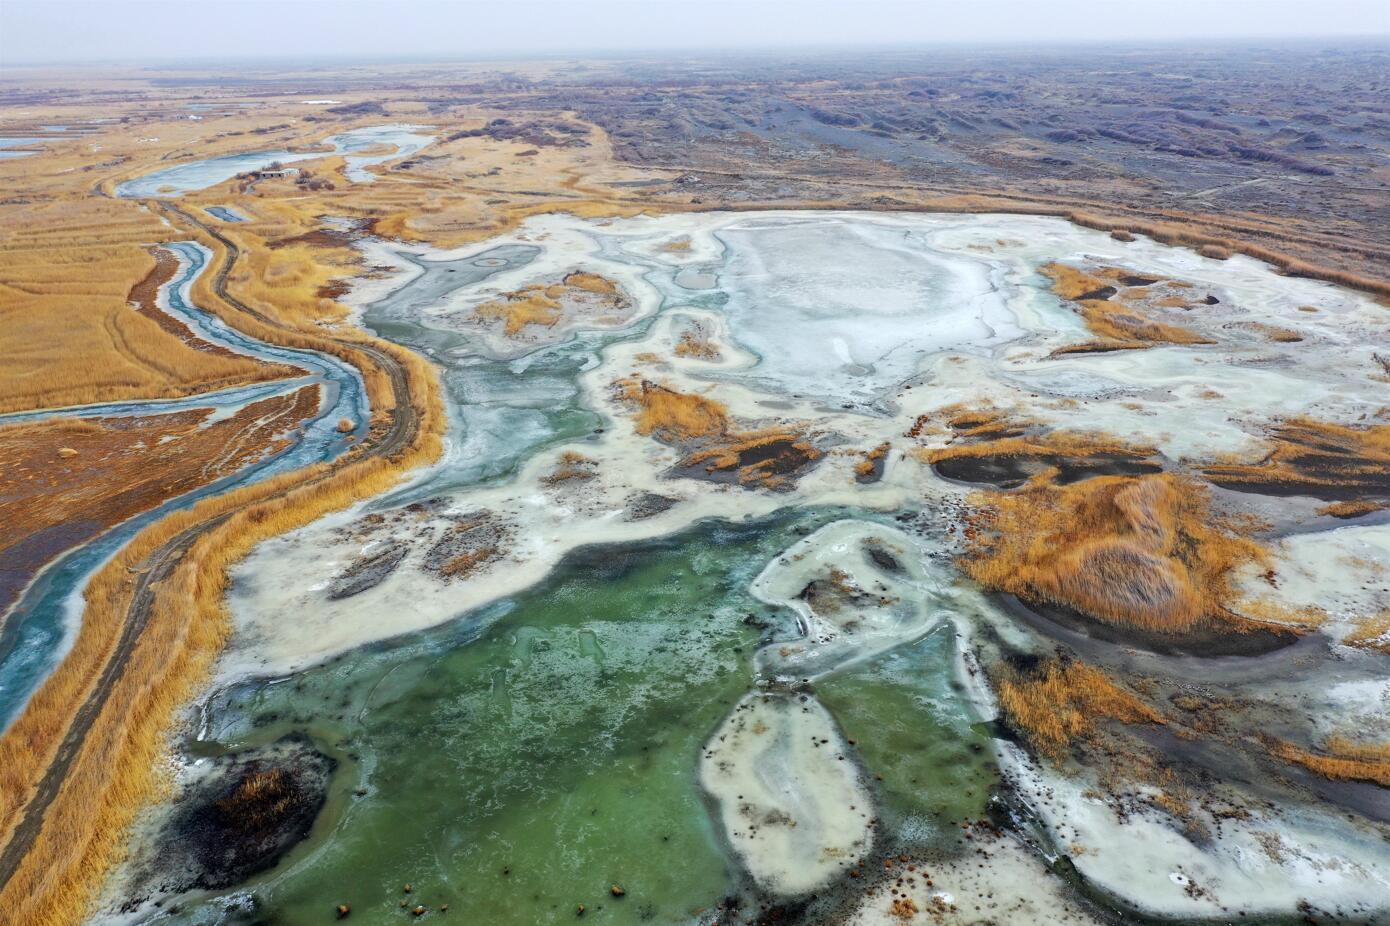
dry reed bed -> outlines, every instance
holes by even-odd
[[[575,270],[567,275],[560,282],[531,284],[515,291],[504,293],[500,299],[490,301],[476,307],[475,314],[480,319],[504,321],[504,334],[509,337],[516,336],[529,326],[553,327],[564,317],[566,304],[573,301],[577,295],[586,294],[608,298],[615,309],[626,303],[616,284],[599,275]]]
[[[0,742],[0,833],[11,835],[23,804],[51,761],[73,718],[73,705],[83,703],[116,648],[132,608],[140,574],[165,544],[191,542],[165,580],[154,585],[148,624],[123,658],[123,667],[74,759],[31,847],[11,879],[0,890],[0,906],[19,922],[43,926],[64,926],[81,920],[109,868],[121,857],[124,832],[139,808],[160,790],[159,761],[178,708],[198,690],[230,630],[224,602],[228,567],[258,542],[388,488],[407,469],[437,458],[445,421],[434,368],[407,351],[360,335],[360,341],[392,356],[405,372],[417,427],[406,445],[389,457],[367,457],[356,451],[336,465],[320,465],[204,501],[192,510],[167,517],[143,532],[94,577],[87,589],[83,625],[71,651]],[[361,351],[344,343],[281,330],[232,309],[216,297],[206,273],[195,297],[255,337],[334,353],[362,368],[379,416],[394,404],[389,378]],[[220,259],[223,246],[199,233]]]
[[[633,377],[616,383],[619,399],[638,409],[635,428],[639,434],[648,435],[667,443],[686,443],[702,438],[721,437],[729,432],[731,423],[726,406],[716,400],[692,393],[684,393],[644,379]]]
[[[1340,503],[1346,507],[1327,512],[1338,516],[1351,516],[1373,510],[1390,499],[1390,425],[1347,426],[1298,416],[1275,426],[1267,438],[1268,452],[1258,463],[1225,463],[1207,467],[1203,475],[1214,484],[1228,487],[1308,495]]]
[[[1361,499],[1333,502],[1319,508],[1317,514],[1346,519],[1354,518],[1390,507],[1390,502]]]
[[[1054,262],[1041,267],[1039,271],[1053,281],[1052,290],[1058,296],[1077,305],[1084,321],[1095,336],[1094,340],[1057,349],[1056,354],[1143,349],[1165,344],[1210,344],[1214,342],[1184,327],[1155,320],[1142,303],[1128,298],[1113,285],[1113,278],[1101,277],[1067,265]]]
[[[1385,788],[1390,788],[1390,742],[1378,744],[1366,744],[1356,743],[1341,737],[1331,737],[1325,745],[1325,752],[1314,752],[1285,741],[1266,737],[1264,741],[1271,754],[1285,761],[1299,765],[1322,777],[1335,780],[1371,782]]]
[[[156,322],[160,327],[190,346],[202,352],[245,361],[245,357],[223,346],[209,342],[197,336],[185,323],[159,308],[158,303],[158,291],[172,279],[177,270],[178,260],[172,251],[163,247],[154,247],[150,249],[155,262],[149,273],[131,288],[126,301],[139,313]],[[284,364],[262,363],[258,365],[257,377],[263,379],[295,375],[301,372]]]
[[[953,434],[953,441],[941,447],[925,449],[918,455],[931,464],[964,459],[980,459],[992,457],[1019,457],[1046,461],[1064,459],[1080,462],[1105,457],[1144,460],[1157,456],[1157,448],[1126,443],[1103,433],[1053,430],[1025,416],[992,408],[968,410],[962,405],[943,409],[937,414]],[[932,416],[921,416],[906,436],[919,438],[932,422]]]
[[[972,578],[989,588],[1007,592],[1029,601],[1060,605],[1107,624],[1175,636],[1205,629],[1246,630],[1253,624],[1224,605],[1232,595],[1230,575],[1237,566],[1267,561],[1265,548],[1238,533],[1236,523],[1213,513],[1204,486],[1195,480],[1171,474],[1093,477],[1071,485],[1055,485],[1044,473],[1017,491],[977,493],[962,566]]]
[[[384,350],[403,363],[415,358],[409,352],[390,343],[373,339],[359,330],[344,327],[330,339],[323,336],[324,327],[316,323],[313,308],[306,304],[302,286],[286,294],[285,305],[289,308],[278,313],[251,314],[226,304],[217,294],[215,288],[216,270],[211,268],[195,280],[192,287],[193,301],[200,306],[218,305],[218,313],[244,333],[264,342],[286,347],[320,351],[334,356],[361,370],[373,410],[390,407],[392,400],[390,380],[355,344],[372,344],[376,349]],[[225,246],[200,228],[196,228],[188,235],[213,251],[212,267],[218,266]],[[254,311],[260,308],[254,299],[245,301]],[[243,295],[229,287],[229,292],[237,299]]]
[[[1067,658],[1048,657],[1022,669],[1004,662],[989,674],[1006,720],[1039,754],[1055,761],[1064,759],[1070,746],[1077,740],[1090,737],[1102,722],[1113,720],[1129,724],[1143,723],[1164,724],[1164,718],[1140,698],[1095,667]]]
[[[717,473],[735,474],[740,485],[778,490],[788,488],[798,472],[819,460],[824,455],[799,427],[783,426],[753,430],[737,430],[725,406],[716,400],[692,393],[684,393],[633,375],[614,384],[616,397],[636,411],[635,431],[680,449],[686,455],[678,466],[688,471],[701,470],[709,477]]]
[[[283,376],[287,370],[235,354],[200,349],[160,320],[163,314],[131,310],[129,292],[150,274],[156,264],[144,245],[169,239],[171,230],[130,204],[59,201],[38,206],[0,207],[0,263],[0,406],[2,412],[140,398],[175,397]]]
[[[1352,633],[1345,637],[1343,643],[1363,649],[1376,649],[1390,655],[1390,608],[1362,619]]]

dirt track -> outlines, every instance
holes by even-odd
[[[41,830],[47,810],[58,795],[75,760],[149,620],[157,584],[168,577],[198,539],[227,520],[235,511],[226,511],[182,531],[141,562],[135,590],[122,632],[94,686],[76,711],[57,752],[24,808],[0,854],[0,889],[7,885]],[[421,426],[411,397],[406,369],[392,356],[379,348],[353,340],[328,338],[366,354],[389,376],[394,402],[387,428],[378,434],[370,434],[350,460],[354,463],[372,457],[389,457],[406,449]],[[161,201],[159,205],[175,224],[196,227],[224,245],[226,252],[213,280],[215,293],[233,307],[268,325],[290,331],[285,325],[239,301],[226,290],[227,278],[240,252],[234,243],[175,204]],[[345,463],[340,461],[325,473],[285,490],[290,491],[322,481],[337,473]]]

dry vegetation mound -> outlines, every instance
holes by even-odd
[[[567,317],[607,312],[624,316],[632,311],[632,303],[613,282],[599,275],[581,271],[575,271],[566,275],[560,282],[531,284],[521,289],[503,294],[502,298],[482,304],[474,311],[477,318],[489,321],[502,320],[504,333],[509,337],[515,337],[529,326],[552,327]]]
[[[925,450],[919,455],[942,476],[960,481],[1012,487],[1045,473],[1061,485],[1094,475],[1137,475],[1160,472],[1154,447],[1131,445],[1102,433],[1052,430],[1033,419],[991,408],[973,410],[959,405],[945,408],[936,416],[920,416],[906,436],[920,439],[934,424],[943,423],[952,437],[946,446]]]
[[[636,431],[687,452],[675,470],[679,475],[719,482],[732,482],[751,488],[788,489],[824,455],[805,432],[795,427],[777,427],[744,431],[736,430],[725,406],[715,400],[690,393],[684,393],[636,376],[615,383],[618,398],[636,411]]]
[[[1027,601],[1059,605],[1110,625],[1172,635],[1211,629],[1246,629],[1250,623],[1226,608],[1232,570],[1241,564],[1264,561],[1265,551],[1212,512],[1203,486],[1190,478],[1163,474],[1134,477],[1098,477],[1064,486],[1039,478],[1016,492],[991,492],[976,496],[977,510],[968,534],[969,549],[962,562],[968,574],[987,587],[1011,593]]]
[[[1099,352],[1148,348],[1163,344],[1210,344],[1214,341],[1185,327],[1162,320],[1163,310],[1184,307],[1187,303],[1182,296],[1164,292],[1164,288],[1155,286],[1166,281],[1144,277],[1119,268],[1105,268],[1093,273],[1055,262],[1042,266],[1039,270],[1053,281],[1052,291],[1061,298],[1075,304],[1095,339],[1060,348],[1058,354]]]
[[[1265,745],[1273,755],[1285,761],[1297,764],[1323,777],[1335,780],[1371,782],[1390,789],[1390,742],[1374,744],[1356,743],[1341,737],[1330,737],[1323,752],[1314,752],[1285,741],[1269,738],[1265,738]]]
[[[1112,720],[1128,723],[1164,723],[1163,717],[1136,695],[1113,680],[1101,670],[1069,658],[1051,657],[1044,659],[1021,659],[1003,663],[990,673],[1006,720],[1038,753],[1059,761],[1074,741],[1091,736],[1102,722]]]
[[[620,399],[637,409],[636,431],[640,434],[653,436],[664,443],[679,444],[701,438],[724,437],[731,428],[726,406],[715,400],[689,393],[683,393],[645,379],[631,378],[617,383]]]
[[[1212,482],[1227,488],[1271,495],[1306,495],[1332,502],[1344,503],[1348,507],[1328,513],[1350,516],[1372,510],[1382,501],[1390,500],[1390,425],[1352,427],[1306,418],[1293,418],[1274,428],[1269,439],[1270,450],[1264,459],[1252,464],[1231,463],[1208,467],[1203,474]]]

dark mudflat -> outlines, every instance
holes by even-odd
[[[177,893],[192,889],[216,890],[231,887],[275,866],[283,856],[306,837],[324,804],[336,761],[318,751],[306,737],[288,737],[268,746],[216,758],[216,767],[190,789],[157,839],[157,854],[144,882],[158,885],[160,891]]]
[[[1013,595],[998,595],[996,600],[1010,615],[1047,636],[1066,642],[1074,635],[1119,646],[1131,647],[1166,656],[1190,656],[1203,658],[1236,657],[1257,657],[1283,649],[1298,642],[1300,635],[1292,631],[1277,628],[1236,631],[1209,625],[1180,635],[1160,633],[1102,623],[1071,609],[1054,605],[1026,602]]]
[[[359,558],[332,580],[329,590],[328,599],[333,600],[344,599],[361,593],[378,585],[393,573],[408,551],[404,545],[394,545],[375,554]]]
[[[626,508],[625,519],[631,521],[645,520],[665,512],[675,505],[678,500],[674,498],[654,493],[642,492],[628,498]]]
[[[933,464],[934,471],[943,478],[958,482],[987,485],[1005,489],[1016,488],[1034,476],[1050,468],[1057,469],[1056,484],[1065,485],[1096,476],[1134,476],[1160,473],[1163,466],[1151,460],[1122,454],[1102,454],[1083,458],[1054,455],[999,455],[949,458]]]

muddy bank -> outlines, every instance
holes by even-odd
[[[1100,622],[1066,607],[1044,603],[1025,602],[1013,595],[1002,594],[992,597],[997,606],[1022,624],[1052,639],[1073,644],[1079,639],[1088,639],[1115,646],[1135,648],[1161,656],[1186,656],[1207,658],[1263,656],[1296,644],[1301,635],[1287,628],[1229,630],[1213,622],[1197,626],[1181,634],[1151,632],[1141,628]]]
[[[269,870],[307,836],[326,801],[329,784],[337,762],[318,750],[305,736],[288,736],[266,747],[245,750],[208,761],[208,768],[195,768],[196,779],[175,804],[173,812],[153,842],[153,856],[140,870],[125,908],[132,911],[157,896],[196,890],[215,890],[236,886],[254,875]]]
[[[1163,467],[1155,462],[1121,454],[1101,454],[1091,457],[1076,458],[1059,455],[1039,456],[994,454],[977,456],[958,456],[940,460],[932,464],[935,472],[943,478],[962,483],[989,485],[1005,489],[1018,487],[1031,478],[1050,470],[1056,470],[1054,481],[1060,485],[1066,485],[1096,476],[1134,476],[1159,473]]]

